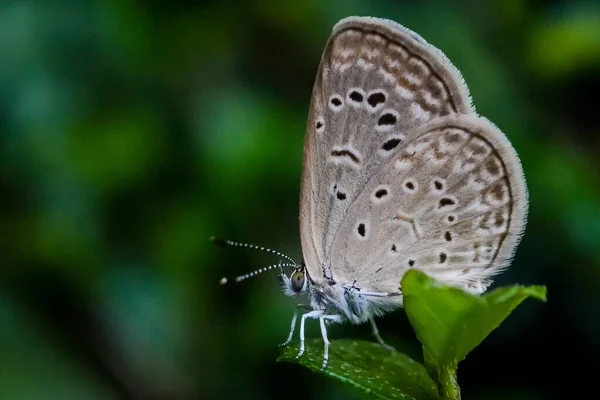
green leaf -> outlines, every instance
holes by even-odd
[[[387,350],[377,343],[349,340],[333,340],[329,350],[329,363],[325,370],[321,371],[322,361],[323,342],[319,339],[307,341],[307,352],[296,360],[298,349],[297,344],[286,347],[277,361],[289,362],[299,364],[314,371],[350,384],[378,398],[387,399],[417,400],[440,399],[436,385],[428,375],[424,366],[401,352]]]
[[[481,296],[471,295],[459,289],[447,286],[417,270],[409,270],[404,276],[401,283],[403,290],[405,311],[424,348],[427,364],[434,363],[438,367],[444,366],[454,368],[465,358],[468,353],[478,345],[526,298],[532,297],[542,301],[546,301],[546,288],[542,286],[524,286],[516,285],[497,289]]]

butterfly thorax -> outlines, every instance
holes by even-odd
[[[379,316],[399,308],[403,305],[401,296],[376,296],[363,294],[365,290],[357,286],[352,282],[340,282],[325,279],[316,281],[308,277],[306,290],[310,301],[311,308],[315,310],[323,310],[326,314],[333,315],[339,315],[346,321],[356,324],[361,324],[367,322],[371,317]]]

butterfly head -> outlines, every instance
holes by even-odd
[[[307,273],[306,267],[304,263],[299,263],[288,277],[282,270],[282,272],[279,277],[282,288],[284,292],[287,296],[295,296],[306,293],[308,290],[309,282],[310,278]]]

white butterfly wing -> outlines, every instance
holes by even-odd
[[[371,249],[348,248],[343,235],[355,234],[354,223],[361,215],[357,205],[353,207],[368,181],[415,137],[417,128],[441,116],[461,114],[474,114],[467,88],[460,74],[440,51],[431,46],[416,34],[392,21],[366,17],[351,17],[342,20],[335,26],[326,46],[318,71],[311,101],[304,151],[304,164],[301,187],[300,210],[301,238],[304,258],[309,273],[314,280],[332,279],[351,280],[371,266],[357,263],[361,256],[374,254],[387,247],[387,243],[370,242]],[[388,216],[394,217],[391,207]],[[346,257],[339,256],[344,252],[348,253]],[[342,231],[342,224],[348,227]]]
[[[331,260],[336,278],[342,272],[344,279],[369,292],[397,292],[402,275],[408,268],[417,268],[446,283],[476,293],[482,293],[490,283],[490,278],[500,272],[509,262],[520,239],[525,224],[527,205],[527,194],[521,166],[517,154],[503,133],[486,119],[472,115],[449,115],[435,120],[419,128],[411,140],[407,141],[391,159],[380,168],[364,187],[349,209],[337,233],[332,247]]]

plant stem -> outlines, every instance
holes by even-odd
[[[460,389],[457,380],[456,372],[457,368],[449,366],[444,366],[440,368],[439,367],[438,371],[440,394],[443,400],[461,400]]]

